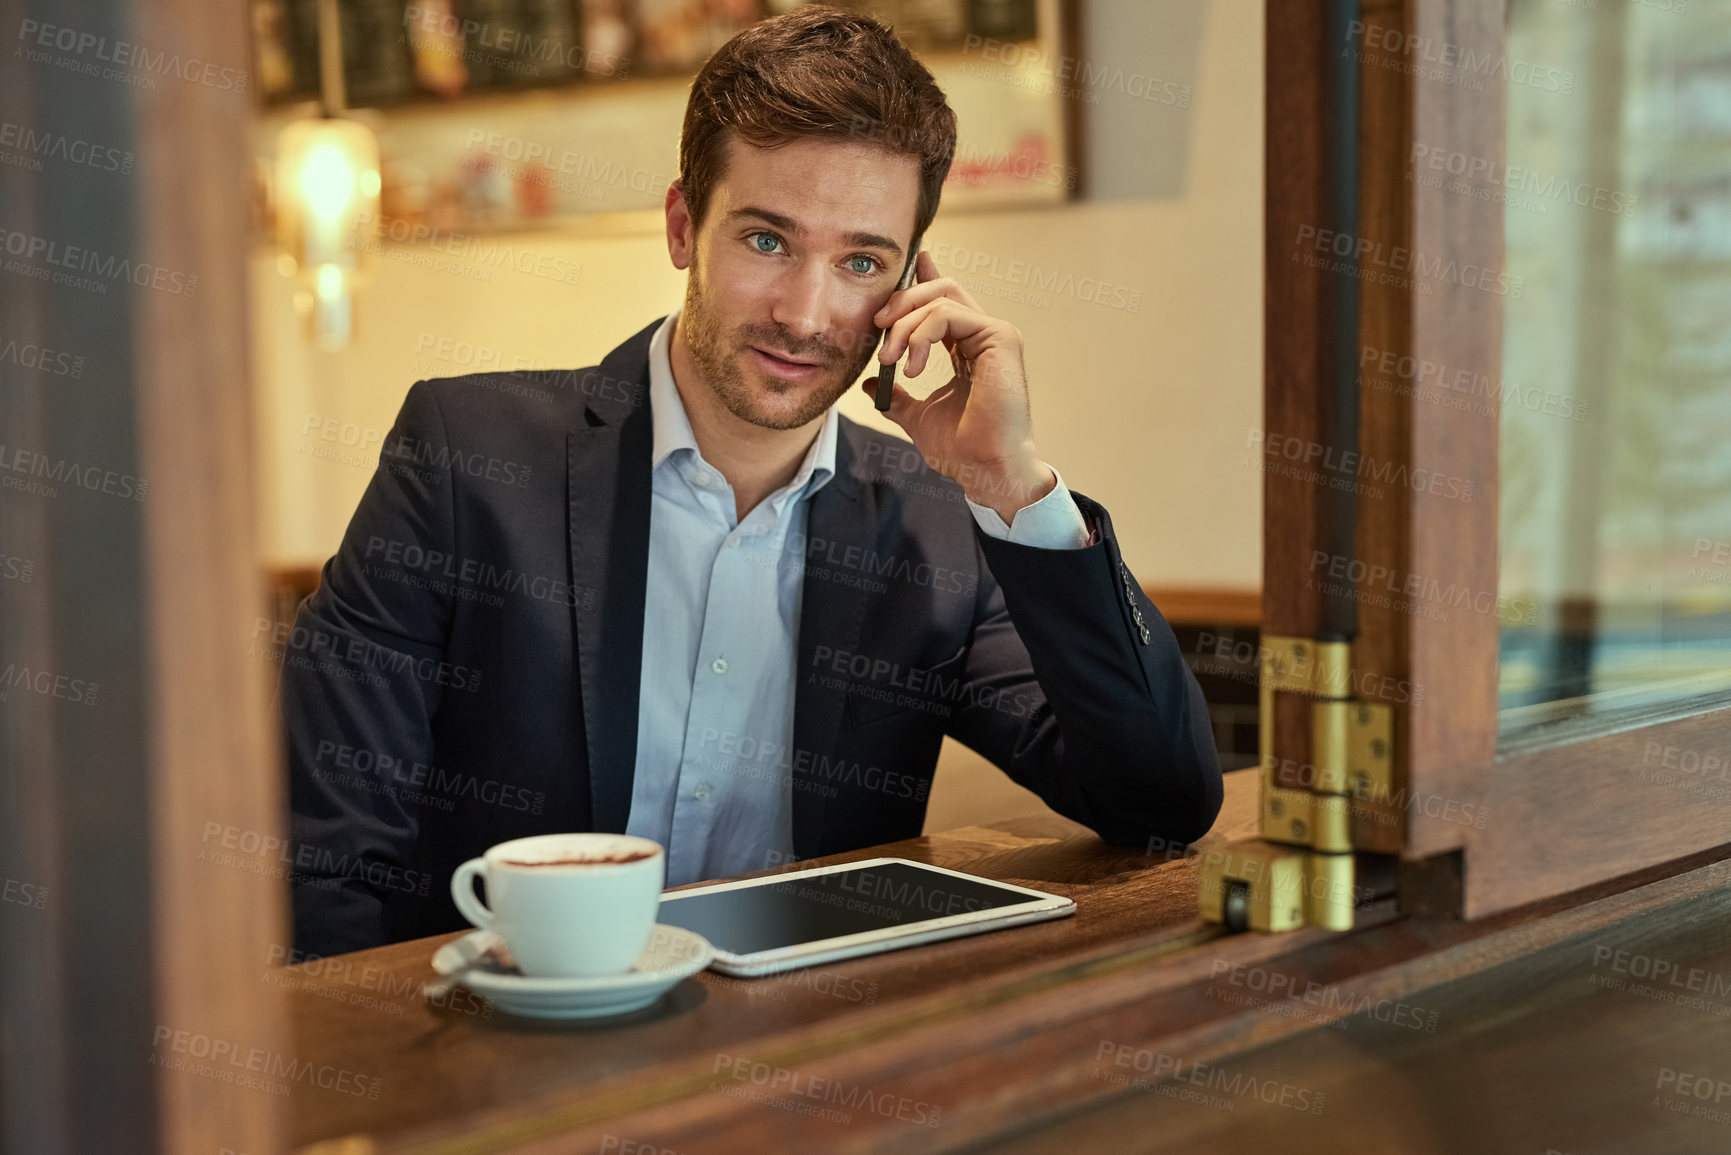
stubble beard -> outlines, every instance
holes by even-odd
[[[848,391],[873,357],[876,348],[868,341],[848,365],[839,349],[826,343],[794,343],[785,332],[769,327],[741,327],[731,338],[722,331],[722,322],[707,311],[707,298],[697,259],[689,267],[687,292],[679,322],[688,350],[710,389],[733,416],[759,427],[780,430],[800,428],[814,421]],[[751,344],[775,346],[802,358],[812,358],[827,368],[829,374],[812,383],[790,382],[753,371],[748,378],[738,359]],[[771,403],[780,398],[795,398],[793,408]]]

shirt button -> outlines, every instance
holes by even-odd
[[[700,487],[708,487],[711,481],[711,475],[705,471],[699,471],[693,477],[694,483]]]
[[[728,664],[724,658],[718,657],[712,661],[711,666],[712,671],[717,674],[725,674],[728,668]]]
[[[693,797],[699,801],[707,801],[711,796],[711,788],[706,784],[701,784],[693,790]]]

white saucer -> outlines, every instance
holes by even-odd
[[[647,1007],[685,978],[706,968],[713,958],[713,949],[705,938],[681,927],[657,924],[649,942],[630,971],[621,974],[587,978],[540,978],[524,976],[515,970],[487,964],[469,970],[456,979],[456,983],[492,1001],[501,1010],[518,1016],[548,1019],[576,1019],[619,1015]],[[433,957],[433,968],[446,975],[501,943],[492,931],[478,930],[442,946]]]

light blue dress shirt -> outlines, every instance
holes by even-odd
[[[651,513],[635,777],[626,833],[652,838],[667,847],[667,886],[748,872],[792,856],[794,662],[802,593],[808,499],[834,476],[839,420],[833,405],[793,479],[738,520],[732,486],[699,452],[671,370],[670,347],[677,311],[655,331],[649,353],[649,394],[653,428]],[[1091,540],[1084,520],[1060,477],[1052,493],[1017,512],[1010,526],[990,508],[967,501],[983,531],[995,537],[1042,548],[1081,548]]]

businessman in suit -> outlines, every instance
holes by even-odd
[[[1123,563],[1107,510],[1068,487],[1035,450],[1020,335],[919,254],[911,287],[895,287],[933,216],[955,146],[954,117],[930,76],[880,24],[854,13],[813,7],[749,28],[717,52],[694,82],[664,216],[671,261],[689,274],[684,303],[584,370],[477,374],[413,385],[342,543],[287,639],[281,696],[291,788],[296,948],[322,955],[461,928],[447,882],[458,863],[505,839],[555,831],[629,831],[667,846],[669,886],[918,835],[942,737],[963,741],[1056,809],[1117,845],[1198,838],[1218,814],[1222,782],[1201,695],[1166,624]],[[840,417],[834,404],[877,361],[906,360],[906,376],[919,380],[941,344],[955,375],[920,399],[898,383],[888,413],[907,441]]]

